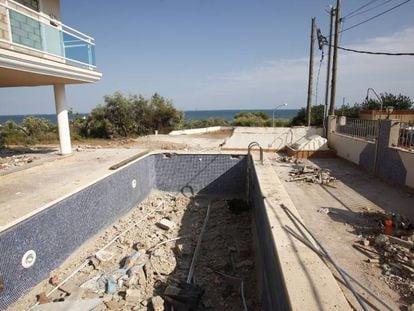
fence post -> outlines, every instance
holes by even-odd
[[[399,120],[390,120],[390,125],[389,138],[389,142],[388,147],[394,147],[398,146],[400,134],[400,124]]]
[[[388,152],[387,148],[398,145],[399,133],[399,120],[394,120],[384,119],[382,120],[378,120],[379,123],[378,134],[376,142],[376,146],[374,166],[374,175],[382,175],[381,174],[381,170],[379,174],[378,173],[378,165],[389,165],[389,163],[385,163],[386,161],[386,153]]]
[[[331,116],[328,116],[328,136],[331,132],[332,133],[336,131],[336,126],[337,116],[333,115],[329,115]]]

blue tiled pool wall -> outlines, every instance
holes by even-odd
[[[155,161],[156,183],[156,187],[158,190],[174,192],[191,192],[203,194],[228,195],[235,195],[245,193],[246,183],[246,156],[242,156],[222,155],[218,154],[214,155],[168,155],[168,157],[162,154],[158,154]]]
[[[257,238],[255,250],[256,254],[256,259],[261,261],[256,265],[258,269],[259,277],[258,281],[260,290],[262,310],[291,310],[285,286],[281,277],[281,271],[278,259],[272,232],[264,202],[264,198],[261,191],[253,163],[250,167],[249,181],[250,195],[250,203],[253,208],[254,231]]]
[[[172,155],[167,157],[162,154],[158,154],[145,157],[86,188],[58,202],[50,207],[5,231],[0,234],[0,273],[4,282],[4,290],[0,294],[0,309],[4,309],[19,298],[29,289],[37,284],[48,276],[49,272],[61,265],[65,259],[87,240],[111,224],[146,198],[152,189],[167,191],[180,191],[185,187],[191,187],[195,193],[238,195],[245,192],[246,176],[246,156],[216,155]],[[36,263],[28,269],[22,268],[21,261],[24,252],[33,249],[37,255]],[[131,182],[136,179],[136,188]]]

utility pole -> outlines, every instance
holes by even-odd
[[[308,89],[307,106],[307,125],[310,126],[311,116],[312,97],[313,79],[313,74],[314,54],[314,45],[315,37],[314,39],[315,31],[315,17],[312,18],[311,29],[310,52],[309,71]]]
[[[331,6],[330,11],[330,26],[328,44],[328,58],[327,67],[326,82],[325,99],[324,120],[325,135],[327,135],[327,120],[329,105],[329,95],[330,77],[331,69],[332,47],[332,39],[333,23],[335,12],[335,8]]]
[[[334,115],[335,111],[335,107],[336,85],[337,66],[338,50],[339,33],[340,21],[340,0],[337,0],[337,3],[335,11],[335,27],[334,48],[333,57],[332,74],[331,95],[330,101],[329,114],[330,115]]]

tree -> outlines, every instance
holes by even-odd
[[[360,105],[356,103],[352,106],[351,106],[348,104],[344,105],[340,108],[335,110],[335,115],[342,116],[346,116],[352,118],[359,118],[359,113],[361,109],[361,105]]]
[[[162,132],[167,132],[173,129],[178,126],[181,122],[183,118],[183,113],[175,109],[171,101],[167,100],[163,97],[156,93],[152,97],[150,101],[150,107],[152,114],[152,125],[153,129],[158,130]]]
[[[380,93],[380,97],[383,102],[383,110],[388,106],[392,107],[396,110],[407,110],[412,109],[414,103],[409,97],[401,94],[396,95],[389,93]],[[381,105],[378,99],[369,98],[364,100],[361,105],[363,109],[369,109],[369,110],[373,109],[380,110]]]
[[[323,124],[324,106],[325,105],[317,105],[311,107],[311,123],[310,121],[311,126],[320,126]],[[292,119],[292,125],[304,125],[308,122],[306,122],[307,115],[306,110],[305,108],[301,108],[298,112],[296,116]]]

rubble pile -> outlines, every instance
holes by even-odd
[[[43,298],[42,303],[53,304],[56,310],[59,304],[69,301],[80,303],[95,303],[97,298],[100,303],[94,310],[162,310],[170,304],[171,288],[180,290],[172,294],[180,297],[191,296],[193,291],[185,286],[176,286],[186,282],[194,252],[206,214],[209,198],[203,197],[188,198],[182,195],[156,192],[152,194],[127,217],[120,220],[103,233],[96,241],[93,249],[88,251],[96,254],[88,258],[88,264],[45,300],[44,292],[38,296]],[[227,200],[216,200],[211,202],[211,211],[203,237],[191,287],[198,289],[199,300],[198,310],[239,310],[243,309],[241,297],[241,282],[244,282],[244,295],[248,306],[253,309],[258,306],[255,300],[255,288],[254,255],[252,250],[251,219],[250,210],[237,213],[232,211]],[[67,269],[62,268],[52,272],[47,292],[67,277],[83,259],[79,257],[77,262]],[[112,240],[160,204],[164,202],[161,208],[121,236],[106,249],[101,248]]]
[[[298,165],[289,172],[290,179],[286,180],[290,182],[294,181],[298,182],[298,181],[310,183],[321,184],[328,184],[331,182],[337,180],[331,174],[330,170],[326,169],[321,169],[317,167],[305,165]]]
[[[278,162],[288,163],[292,163],[299,164],[303,163],[303,161],[294,157],[295,156],[281,156],[283,157],[279,157]]]
[[[401,215],[395,214],[390,215],[379,213],[364,213],[372,222],[371,230],[367,230],[360,237],[360,244],[353,245],[367,257],[366,262],[376,265],[381,269],[382,273],[381,279],[391,288],[400,294],[404,301],[410,305],[414,304],[414,235],[413,226],[407,218]],[[387,228],[386,223],[388,220],[392,227]],[[386,231],[388,234],[381,233]]]
[[[97,149],[101,149],[102,147],[98,145],[94,146],[90,145],[79,145],[74,149],[78,152],[87,151],[93,151]]]
[[[6,170],[11,168],[18,167],[31,163],[36,160],[40,158],[39,157],[28,155],[11,155],[13,156],[0,157],[0,170]]]

